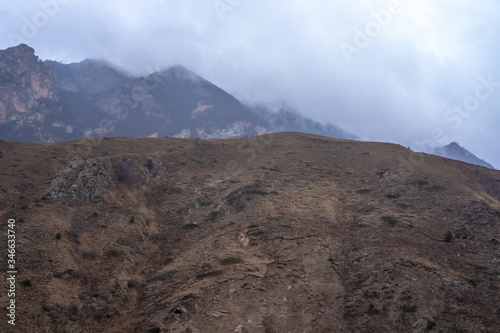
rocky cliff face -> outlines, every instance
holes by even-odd
[[[51,68],[40,62],[33,49],[26,45],[22,45],[4,50],[0,50],[0,123],[4,123],[9,121],[32,122],[39,122],[43,120],[46,115],[57,110],[53,106],[58,100],[58,96]]]

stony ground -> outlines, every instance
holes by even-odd
[[[0,226],[2,230],[2,267],[6,267],[7,219],[16,218],[18,272],[16,328],[6,326],[5,315],[0,325],[16,332],[431,332],[499,332],[500,326],[500,172],[438,157],[414,153],[399,145],[339,140],[304,134],[282,133],[253,138],[209,141],[179,139],[99,138],[52,144],[28,144],[0,142]],[[0,294],[0,304],[7,304],[7,293]],[[8,290],[5,278],[1,289]]]

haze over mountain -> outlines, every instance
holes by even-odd
[[[177,64],[181,64],[236,97],[245,104],[262,104],[274,106],[282,101],[306,117],[323,124],[331,123],[366,141],[395,142],[419,151],[427,151],[424,146],[440,147],[456,141],[496,167],[500,166],[500,158],[496,144],[500,139],[497,126],[500,122],[500,64],[497,59],[500,49],[498,23],[500,19],[500,1],[485,0],[480,7],[477,1],[465,0],[460,2],[423,0],[416,1],[358,0],[265,1],[217,0],[168,1],[156,0],[146,2],[41,0],[41,1],[0,2],[0,50],[23,43],[33,46],[41,58],[73,63],[88,59],[105,59],[140,76],[145,76]]]
[[[279,131],[294,131],[324,135],[337,138],[354,139],[358,137],[330,124],[325,125],[307,118],[283,103],[279,106],[253,105],[244,105],[233,96],[182,66],[177,66],[142,77],[135,77],[103,60],[86,60],[79,63],[65,64],[53,61],[40,61],[32,48],[23,44],[0,52],[0,139],[27,142],[55,142],[97,136],[177,137],[210,139],[244,137]],[[445,154],[435,150],[439,155],[485,166],[492,167],[476,158],[468,158],[473,153]]]
[[[493,169],[495,168],[492,165],[481,159],[480,159],[466,149],[455,142],[453,142],[446,146],[436,148],[432,153],[436,155],[444,157],[462,161],[473,164],[482,166]]]
[[[67,65],[52,61],[41,62],[34,54],[34,50],[24,44],[0,52],[0,65],[2,81],[0,87],[4,101],[0,106],[0,139],[34,142],[50,142],[97,136],[118,136],[159,137],[166,136],[207,139],[252,136],[278,130],[294,130],[298,123],[301,131],[332,135],[343,138],[355,138],[330,124],[328,128],[312,121],[296,116],[292,118],[282,113],[258,115],[231,95],[182,66],[176,66],[142,77],[134,77],[104,61],[90,60]]]
[[[297,132],[310,133],[327,136],[335,138],[354,139],[359,139],[354,135],[349,133],[331,124],[322,124],[305,117],[295,110],[286,105],[280,105],[271,107],[264,105],[252,105],[248,108],[270,123],[276,131],[293,131]]]

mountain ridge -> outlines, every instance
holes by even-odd
[[[35,75],[40,76],[42,72],[46,72],[52,83],[49,90],[54,97],[52,107],[36,120],[27,123],[20,115],[7,117],[7,112],[13,113],[11,105],[1,108],[4,121],[0,123],[0,139],[8,140],[48,142],[73,140],[81,137],[104,136],[136,136],[140,137],[155,136],[189,137],[206,139],[254,136],[272,131],[270,122],[251,110],[230,94],[181,65],[176,65],[143,77],[133,76],[103,60],[87,59],[78,63],[64,64],[51,60],[41,61],[36,57],[33,49],[24,44],[5,51],[27,55],[18,57],[32,67]],[[27,95],[19,103],[30,103]],[[5,61],[4,68],[10,62],[0,57],[0,62]],[[4,80],[3,86],[7,85],[8,81]],[[30,130],[34,134],[26,135]]]
[[[84,137],[111,136],[164,137],[215,139],[253,136],[278,131],[295,131],[348,139],[358,138],[332,124],[321,124],[303,116],[285,104],[274,106],[244,104],[229,93],[181,65],[176,65],[143,77],[134,76],[104,60],[87,59],[78,63],[64,64],[50,60],[41,61],[35,54],[35,50],[24,44],[0,52],[0,139],[28,142],[55,142],[72,140]],[[477,158],[472,153],[441,147],[431,153],[493,168],[490,164]]]

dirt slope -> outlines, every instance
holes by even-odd
[[[349,141],[295,133],[280,133],[245,139],[215,140],[112,138],[90,139],[54,144],[27,144],[0,141],[0,225],[2,232],[2,267],[6,267],[7,219],[16,218],[17,263],[16,332],[444,332],[498,332],[500,328],[500,172],[438,157],[414,153],[399,145]],[[4,313],[8,299],[3,291],[0,298]],[[2,290],[8,290],[6,279],[2,278]],[[5,312],[0,327],[7,327]]]

